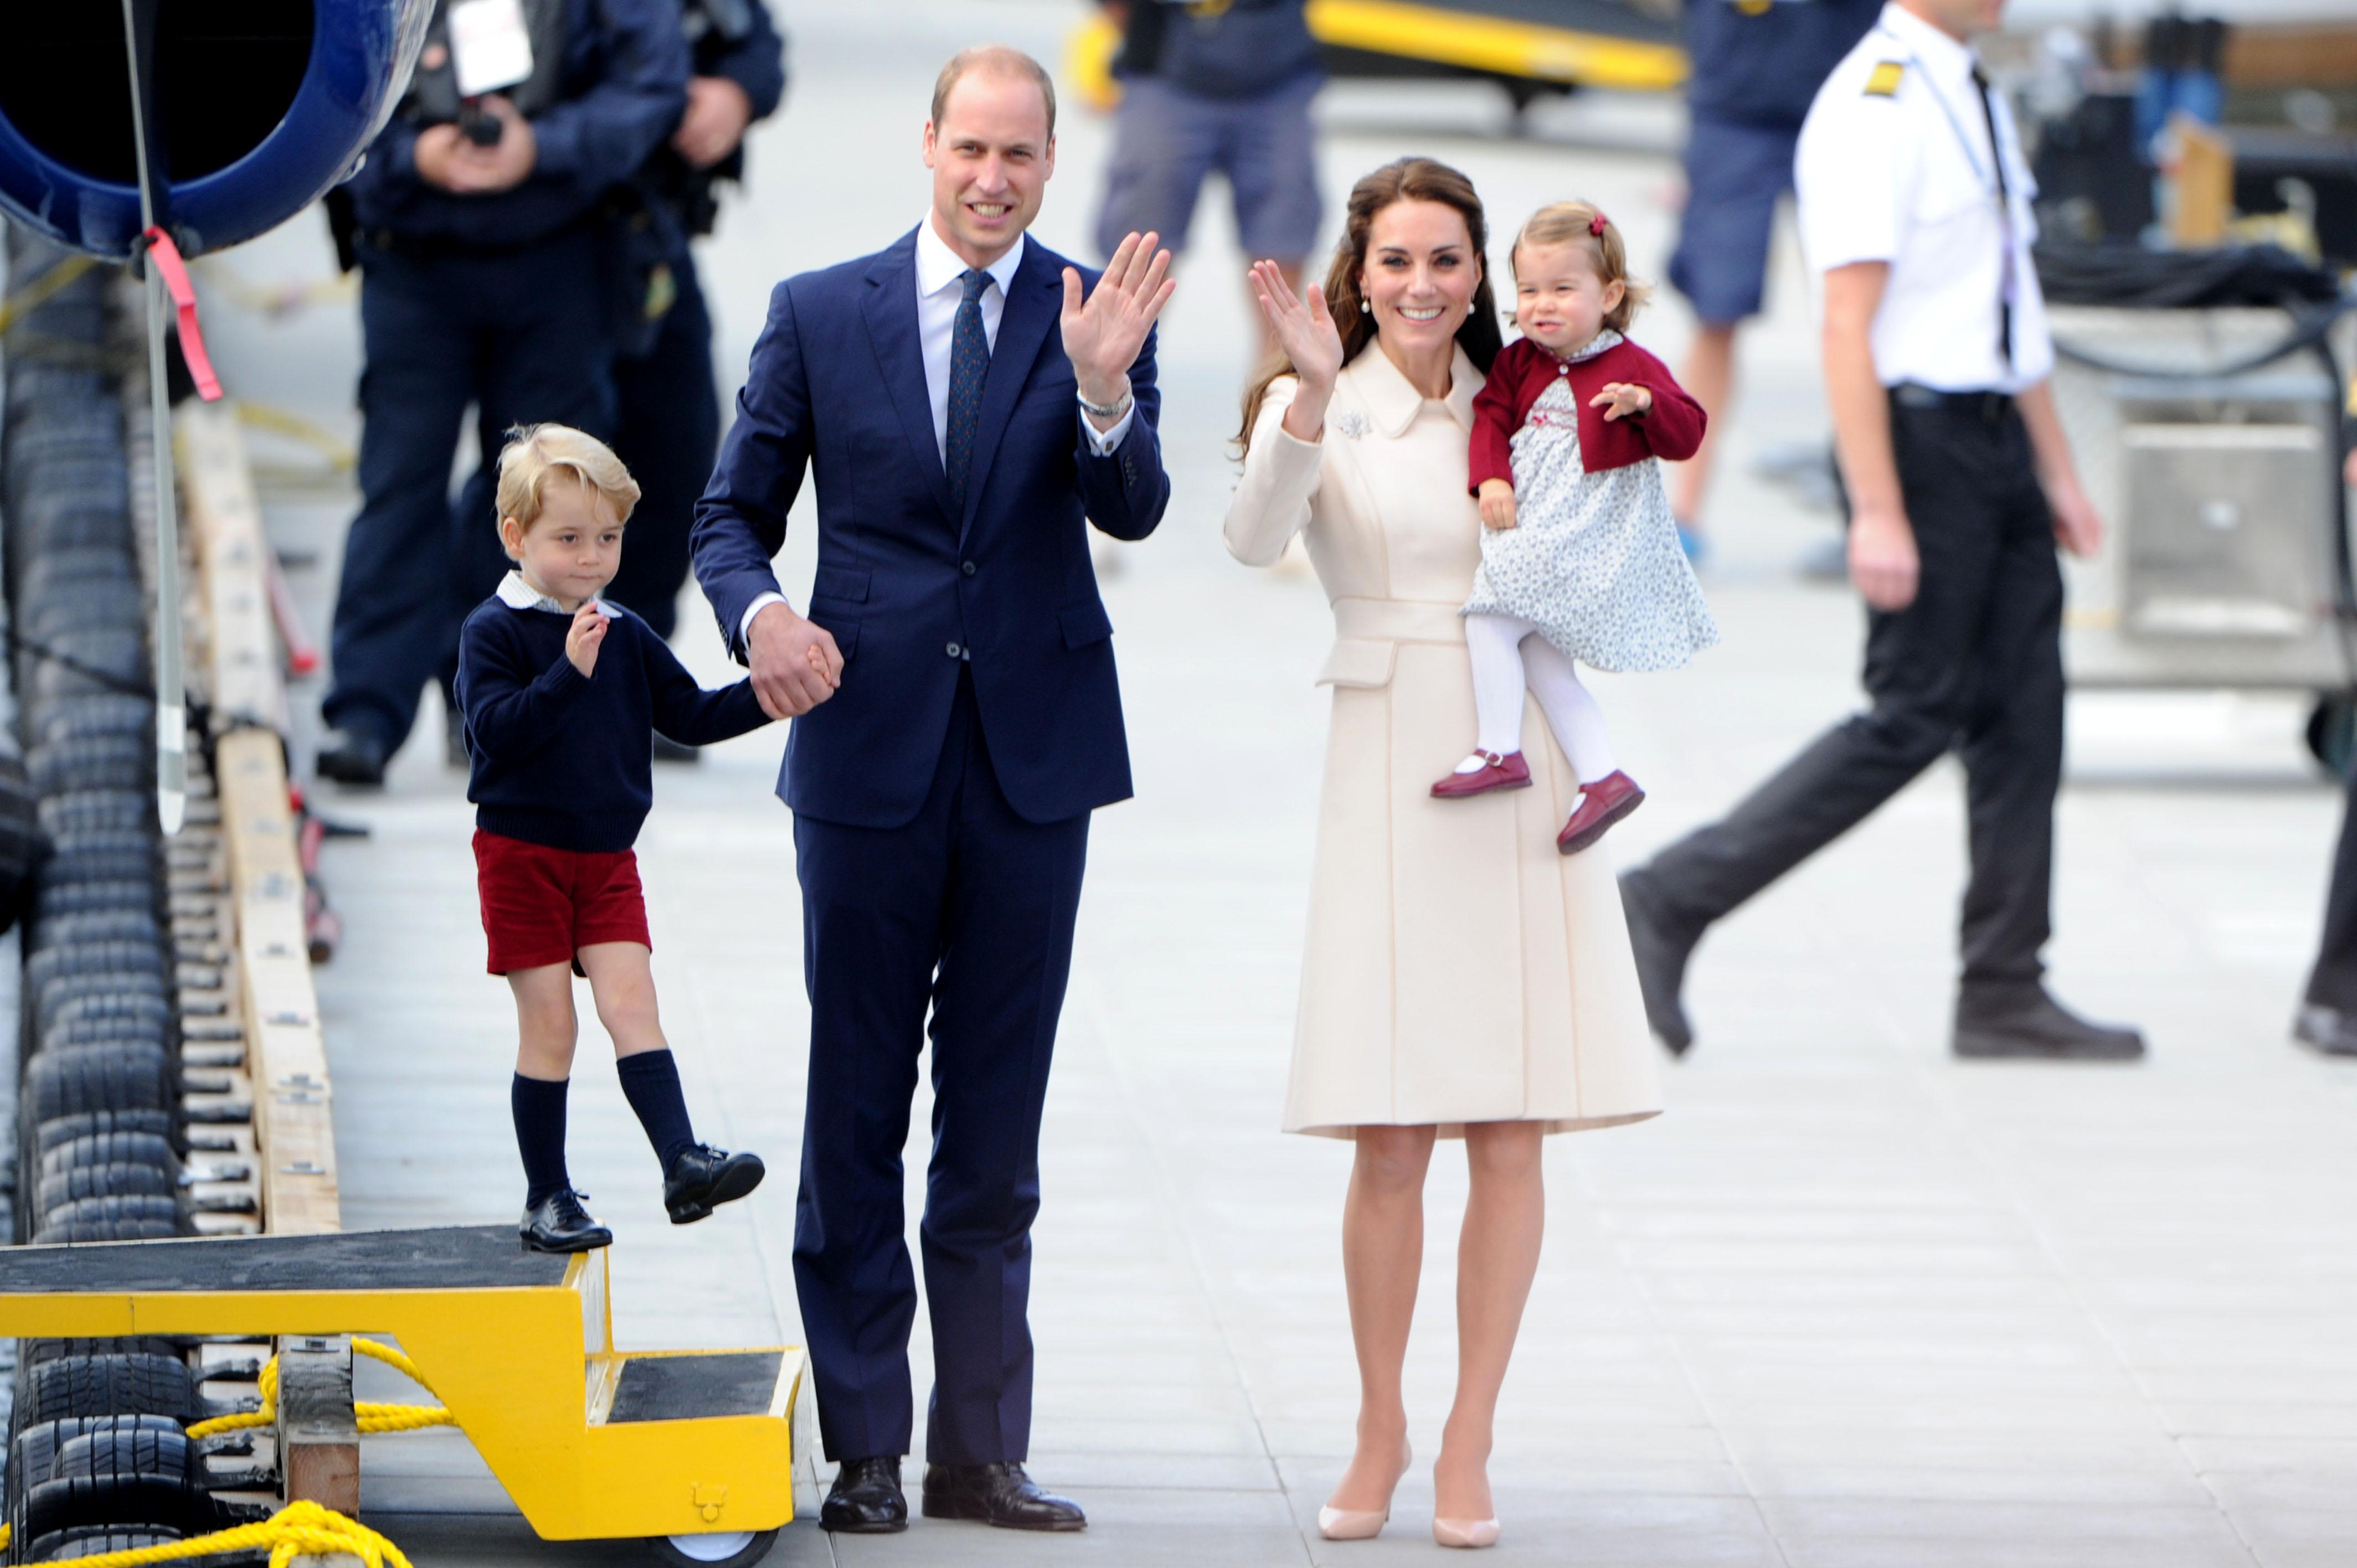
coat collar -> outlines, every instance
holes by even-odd
[[[1426,400],[1375,342],[1371,341],[1345,369],[1376,427],[1386,438],[1396,439],[1407,431]],[[1459,345],[1453,349],[1450,392],[1443,403],[1452,419],[1469,434],[1473,424],[1473,402],[1485,379]]]

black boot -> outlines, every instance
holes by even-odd
[[[1642,869],[1622,875],[1619,886],[1648,1025],[1674,1056],[1682,1056],[1693,1044],[1694,1036],[1681,1000],[1684,973],[1701,930],[1687,929],[1666,913],[1648,886]]]
[[[357,728],[335,731],[326,737],[315,761],[317,774],[341,784],[366,787],[382,786],[389,750],[384,741],[371,731]]]
[[[922,1510],[926,1518],[981,1520],[996,1527],[1043,1531],[1077,1531],[1086,1528],[1085,1515],[1077,1503],[1044,1491],[1028,1477],[1020,1462],[996,1462],[964,1466],[928,1465],[923,1487]]]
[[[709,1216],[715,1207],[747,1196],[759,1185],[766,1173],[761,1158],[751,1153],[732,1154],[698,1144],[681,1153],[674,1160],[664,1182],[664,1203],[673,1225],[692,1223]]]
[[[526,1249],[545,1252],[567,1253],[589,1251],[611,1245],[611,1232],[590,1217],[582,1206],[587,1195],[563,1188],[526,1211],[519,1227],[520,1235]]]
[[[2297,1016],[2293,1032],[2296,1038],[2323,1054],[2357,1057],[2357,1015],[2327,1005],[2310,1003],[2302,1005]]]
[[[2131,1027],[2099,1025],[2076,1016],[2053,1000],[2039,983],[1970,983],[1960,990],[1956,1004],[1953,1049],[1958,1058],[2118,1061],[2141,1058],[2146,1049],[2141,1033]]]
[[[894,1455],[844,1460],[821,1508],[819,1520],[823,1530],[850,1533],[894,1533],[908,1529],[908,1510],[899,1478],[899,1458]]]

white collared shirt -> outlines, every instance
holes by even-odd
[[[495,593],[500,601],[512,608],[540,610],[569,617],[578,611],[566,611],[553,596],[543,594],[527,583],[519,571],[511,570],[500,583]],[[602,599],[593,600],[602,613],[611,616],[614,612]]]
[[[930,212],[917,228],[914,259],[919,338],[937,453],[945,464],[952,357],[956,314],[963,300],[962,277],[969,266],[937,233]],[[1018,236],[1007,252],[985,269],[991,279],[978,301],[985,339],[994,349],[1008,292],[1028,245],[1028,234]],[[1082,414],[1080,424],[1092,450],[1101,457],[1116,451],[1135,418],[1134,400],[1111,428],[1101,432]],[[756,596],[739,622],[739,642],[748,641],[752,620],[768,604],[784,602],[782,595],[771,593]]]
[[[2011,222],[2000,211],[1989,133],[1968,47],[1895,4],[1888,4],[1878,23],[1827,77],[1800,133],[1794,169],[1802,244],[1813,273],[1863,262],[1889,263],[1889,277],[1869,336],[1878,376],[1886,386],[1910,381],[1946,391],[2021,391],[2044,380],[2053,370],[2053,351],[2030,250],[2037,232],[2031,205],[2036,189],[2003,95],[1993,94]],[[2000,301],[2012,300],[2012,362],[2008,366],[2000,349]]]

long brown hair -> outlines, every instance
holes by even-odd
[[[1363,307],[1359,285],[1374,217],[1388,207],[1404,199],[1436,202],[1455,209],[1465,220],[1475,256],[1484,263],[1469,315],[1454,336],[1476,367],[1487,375],[1502,346],[1501,333],[1486,258],[1488,233],[1484,210],[1470,181],[1457,169],[1426,157],[1412,156],[1389,163],[1358,180],[1347,199],[1345,232],[1335,252],[1323,285],[1324,299],[1340,334],[1346,366],[1377,336],[1374,319]],[[1246,449],[1270,385],[1280,377],[1298,372],[1280,349],[1257,372],[1244,394],[1242,424],[1234,442],[1239,456]]]

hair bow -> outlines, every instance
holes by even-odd
[[[1599,210],[1593,213],[1588,227],[1589,233],[1594,237],[1602,237],[1608,226],[1608,220]]]

